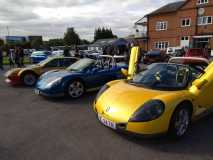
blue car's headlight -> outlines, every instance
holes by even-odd
[[[48,83],[47,83],[46,87],[49,88],[53,86],[55,86],[61,83],[62,79],[60,76],[59,78],[57,78],[53,80]]]
[[[97,95],[96,96],[95,101],[97,101],[102,94],[103,93],[110,87],[108,85],[104,85],[99,91]]]
[[[163,102],[159,100],[153,100],[149,101],[142,105],[142,107],[141,107],[133,114],[129,120],[129,122],[146,122],[154,120],[160,117],[163,113],[165,109],[165,106]]]
[[[55,71],[53,70],[49,71],[48,71],[42,74],[39,79],[43,79],[43,78],[47,77],[47,75]]]

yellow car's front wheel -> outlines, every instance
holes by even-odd
[[[187,134],[191,124],[191,109],[186,105],[188,104],[183,104],[179,106],[175,111],[173,115],[170,123],[169,134],[172,138],[177,139],[181,138]]]

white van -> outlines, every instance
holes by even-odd
[[[183,48],[179,47],[168,47],[166,51],[167,56],[168,55],[175,56],[177,51],[177,50],[181,50]]]

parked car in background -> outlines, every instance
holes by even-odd
[[[5,75],[6,79],[6,83],[13,85],[23,84],[27,86],[33,86],[36,82],[40,75],[48,71],[58,69],[63,69],[69,66],[78,60],[77,58],[73,57],[51,57],[37,64],[29,66],[25,68],[16,68],[8,71]]]
[[[64,50],[56,50],[51,52],[53,53],[50,55],[55,56],[63,56],[64,54]]]
[[[166,54],[171,56],[175,56],[177,50],[181,50],[183,48],[179,47],[168,47],[166,51]]]
[[[191,48],[193,49],[188,49],[188,50],[185,55],[185,57],[199,57],[209,59],[208,49],[207,51],[207,49],[199,48]]]
[[[48,58],[49,55],[50,57],[51,53],[50,51],[36,51],[32,53],[30,57],[32,63],[38,63]]]
[[[127,69],[127,65],[117,64],[112,56],[101,56],[96,60],[88,58],[84,58],[78,61],[69,67],[65,70],[48,72],[41,76],[39,80],[36,85],[35,93],[45,96],[51,97],[55,97],[67,95],[73,98],[78,98],[82,96],[85,92],[99,89],[102,86],[106,83],[112,80],[120,79],[124,77],[121,71],[122,67]]]
[[[183,64],[185,64],[199,68],[203,70],[209,65],[209,60],[205,58],[191,57],[174,57],[170,59],[169,59],[168,63]]]
[[[161,51],[150,51],[144,55],[144,59],[143,60],[145,64],[149,64],[159,62],[164,62],[168,61],[169,57],[169,56]]]
[[[179,47],[169,47],[168,49],[167,47],[166,53],[168,56],[173,57],[181,57],[185,55],[185,52],[183,48]]]
[[[96,50],[90,51],[88,50],[85,55],[85,57],[89,58],[96,59],[101,55],[103,55],[103,52],[99,51],[94,51]]]

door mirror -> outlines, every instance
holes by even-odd
[[[194,86],[198,87],[196,88],[200,90],[201,89],[209,82],[205,79],[200,81],[195,82]]]
[[[122,74],[126,77],[128,77],[128,70],[127,70],[123,68],[121,70]]]
[[[91,72],[94,73],[98,72],[99,69],[97,68],[93,68],[92,67]]]

